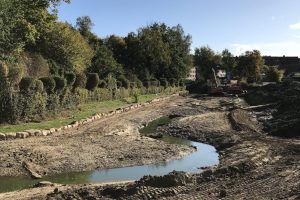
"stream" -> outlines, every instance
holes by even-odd
[[[0,177],[0,192],[7,192],[29,188],[41,181],[49,181],[54,183],[67,184],[77,184],[100,183],[131,180],[137,180],[146,175],[159,175],[157,176],[165,175],[175,170],[177,171],[192,172],[200,172],[202,167],[208,167],[216,165],[219,163],[219,159],[218,154],[213,146],[188,140],[165,135],[163,135],[160,139],[167,143],[196,146],[197,150],[190,154],[185,156],[181,159],[177,160],[168,161],[164,163],[120,168],[108,169],[100,169],[88,172],[67,173],[43,178],[43,179],[36,180],[26,177]],[[140,130],[140,134],[147,136],[147,134],[151,134],[155,133],[158,127],[167,124],[172,120],[168,117],[162,117],[151,122],[144,128]]]

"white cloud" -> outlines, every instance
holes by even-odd
[[[292,30],[300,30],[300,22],[298,23],[297,23],[289,25],[289,28]]]
[[[253,50],[255,49],[261,51],[262,55],[281,56],[285,55],[288,56],[300,56],[300,41],[288,41],[284,42],[264,43],[242,44],[240,43],[232,44],[231,47],[232,52],[236,55],[240,55],[246,51],[249,50]]]

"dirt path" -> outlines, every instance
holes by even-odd
[[[29,175],[24,167],[24,163],[28,163],[35,172],[43,176],[68,172],[78,172],[92,170],[98,168],[102,169],[136,165],[143,165],[153,163],[159,163],[171,159],[178,158],[194,150],[188,146],[164,144],[164,142],[145,137],[140,137],[138,129],[148,122],[166,113],[177,102],[181,102],[183,98],[175,97],[173,99],[135,110],[96,121],[83,127],[45,137],[31,138],[9,141],[0,141],[0,176],[10,176]]]
[[[163,177],[145,177],[139,181],[132,183],[104,186],[94,185],[63,187],[58,186],[42,189],[27,190],[24,194],[29,194],[33,191],[40,191],[39,195],[35,195],[35,199],[45,199],[49,200],[60,199],[178,199],[291,199],[300,199],[300,141],[295,139],[284,139],[268,136],[262,132],[260,126],[252,115],[246,111],[235,109],[233,103],[234,99],[226,98],[209,98],[193,99],[189,98],[183,99],[179,98],[170,105],[166,102],[166,107],[157,107],[152,109],[163,113],[167,112],[176,118],[169,124],[160,128],[159,132],[179,137],[187,138],[214,145],[220,153],[220,164],[216,167],[208,168],[201,173],[193,174],[180,173],[170,174]],[[21,195],[24,191],[6,194],[2,194],[2,198],[7,197],[13,198]],[[130,122],[135,123],[140,120],[139,116],[135,115]],[[141,113],[147,113],[147,109]]]

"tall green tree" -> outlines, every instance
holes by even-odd
[[[93,56],[91,67],[87,70],[92,73],[96,73],[99,75],[100,79],[104,79],[105,78],[110,74],[114,76],[115,77],[117,77],[123,74],[123,70],[122,65],[117,62],[113,56],[113,54],[111,50],[105,45],[102,45],[95,53],[94,58]]]
[[[204,47],[197,48],[195,49],[194,62],[197,67],[198,65],[198,67],[200,71],[200,75],[203,79],[207,79],[211,78],[212,74],[212,68],[214,68],[214,70],[217,66],[221,66],[222,57],[213,51],[210,47],[206,46],[202,46]]]
[[[22,52],[25,46],[33,46],[42,36],[49,29],[51,25],[56,19],[55,13],[49,13],[48,8],[51,6],[55,8],[60,2],[60,0],[37,0],[33,1],[23,0],[0,0],[0,28],[1,32],[0,37],[0,55],[3,59],[9,57],[13,57],[17,55]],[[69,0],[65,0],[65,2],[69,2]]]
[[[111,35],[106,41],[105,43],[109,49],[113,52],[113,55],[114,57],[117,61],[118,62],[122,64],[125,64],[126,48],[127,46],[125,41],[124,38],[115,35]]]
[[[92,50],[85,39],[81,35],[78,31],[71,28],[66,24],[60,22],[56,22],[46,34],[45,41],[44,39],[43,44],[44,55],[47,55],[47,58],[53,60],[63,68],[67,71],[75,71],[76,73],[80,73],[87,69],[90,66],[93,55],[93,51]]]
[[[246,78],[249,80],[254,81],[259,81],[261,78],[261,71],[264,64],[264,60],[262,56],[261,55],[260,51],[256,50],[252,50],[254,51],[247,51],[242,55],[239,57],[238,66],[236,71],[238,76]]]
[[[236,59],[231,52],[227,49],[226,49],[224,50],[223,50],[221,55],[222,57],[222,66],[227,72],[232,73],[236,66],[237,66],[237,62]]]
[[[77,18],[76,22],[76,26],[80,32],[84,37],[88,37],[91,32],[91,30],[94,25],[90,17],[88,16],[85,16]]]
[[[133,72],[139,75],[139,78],[143,80],[150,77],[161,79],[160,78],[176,79],[185,78],[187,74],[192,66],[192,58],[190,54],[191,37],[185,34],[182,27],[179,25],[175,27],[169,27],[163,23],[153,23],[155,24],[140,28],[137,34],[131,33],[124,39],[126,43],[126,50],[124,62],[125,69]],[[144,74],[148,74],[147,78]]]

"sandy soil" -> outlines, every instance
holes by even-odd
[[[0,199],[7,197],[11,199],[27,195],[26,199],[31,199],[30,194],[35,193],[34,199],[129,199],[292,199],[300,199],[300,141],[296,139],[285,139],[269,136],[263,132],[253,113],[240,109],[235,109],[234,99],[228,98],[206,98],[196,99],[180,98],[162,110],[160,106],[149,109],[170,114],[176,118],[169,124],[160,128],[159,132],[175,136],[192,139],[214,145],[220,153],[220,162],[218,166],[206,169],[201,173],[194,174],[178,173],[167,175],[163,177],[145,177],[138,182],[106,186],[92,185],[81,185],[66,187],[55,186],[5,194],[0,195]]]

